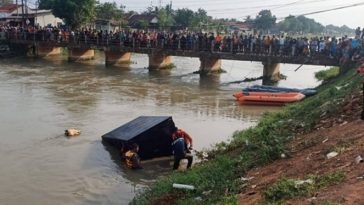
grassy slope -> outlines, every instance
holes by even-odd
[[[285,153],[285,144],[296,135],[309,132],[312,130],[320,116],[325,113],[334,116],[337,109],[339,109],[344,97],[356,89],[361,89],[361,76],[357,75],[353,69],[345,74],[334,79],[329,80],[323,85],[318,88],[319,94],[313,97],[305,99],[304,101],[288,106],[278,113],[268,113],[264,115],[257,126],[244,131],[235,133],[231,143],[222,143],[216,146],[209,154],[211,159],[207,162],[194,166],[192,170],[183,173],[177,172],[158,180],[154,185],[137,196],[131,204],[236,204],[237,201],[236,196],[244,187],[244,183],[241,179],[245,174],[245,172],[255,166],[263,164],[269,163],[280,157],[282,153]],[[172,188],[172,183],[178,183],[194,185],[197,189],[193,191],[185,191],[177,190]]]

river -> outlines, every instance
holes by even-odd
[[[126,170],[121,164],[117,152],[101,143],[101,136],[113,129],[141,115],[171,115],[176,125],[191,134],[194,139],[194,147],[198,150],[208,149],[217,142],[228,141],[234,132],[255,125],[263,112],[280,110],[273,107],[239,106],[231,95],[245,85],[262,83],[260,81],[242,84],[228,84],[230,82],[262,75],[262,63],[223,61],[223,68],[227,73],[202,77],[192,73],[199,68],[199,59],[174,57],[175,68],[169,71],[147,71],[148,61],[146,55],[134,54],[132,58],[133,63],[129,69],[105,68],[101,58],[85,63],[68,63],[64,58],[40,59],[23,58],[5,59],[0,61],[0,171],[0,204],[5,205],[25,204],[29,205],[68,204],[76,205],[91,204],[128,204],[137,191],[151,183],[159,176],[167,174],[171,171],[171,161],[167,160],[144,162],[145,169],[137,172]],[[281,72],[289,78],[278,83],[279,85],[299,88],[314,87],[320,84],[313,77],[313,73],[326,68],[314,66],[304,66],[295,72],[298,65],[281,65]],[[82,132],[80,136],[73,138],[68,138],[63,135],[65,128],[78,127]]]

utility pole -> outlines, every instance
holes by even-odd
[[[28,14],[28,5],[27,7],[28,3],[27,5],[28,0],[24,0],[24,5],[25,3],[24,7],[25,13],[25,17],[24,15],[26,26],[29,26],[30,22]]]
[[[19,15],[18,4],[18,0],[16,0],[16,6],[17,18]]]
[[[24,0],[21,0],[22,12],[22,27],[24,27]]]
[[[34,27],[38,26],[37,25],[38,12],[39,4],[39,0],[37,0],[36,3],[36,13],[34,19]]]

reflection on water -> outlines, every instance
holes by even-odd
[[[257,63],[230,61],[223,61],[223,68],[228,72],[218,75],[201,76],[193,73],[199,66],[199,60],[195,58],[184,58],[174,57],[175,69],[162,71],[150,71],[146,69],[148,61],[145,55],[134,54],[129,69],[112,67],[106,68],[101,57],[94,61],[77,64],[69,63],[61,57],[44,60],[19,58],[0,61],[0,127],[1,133],[0,148],[0,199],[2,204],[127,204],[133,197],[136,191],[152,182],[159,176],[168,174],[171,170],[171,158],[166,158],[143,162],[145,169],[138,172],[128,170],[121,166],[119,152],[101,144],[101,136],[113,129],[141,115],[163,115],[172,116],[177,126],[182,128],[194,137],[194,145],[197,150],[207,149],[216,143],[226,140],[237,130],[242,130],[254,125],[263,112],[280,110],[280,108],[248,106],[239,106],[231,95],[245,86],[260,82],[233,84],[229,82],[260,76],[262,72],[262,65]],[[281,65],[282,73],[289,77],[284,81],[280,81],[280,86],[301,87],[315,87],[318,83],[313,78],[313,73],[323,68],[318,67],[302,67],[298,72],[294,72],[295,65]],[[74,138],[67,138],[62,135],[65,128],[76,127],[82,130],[81,136]]]

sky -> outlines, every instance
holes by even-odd
[[[126,11],[132,10],[140,12],[146,10],[147,7],[151,5],[156,6],[162,5],[163,6],[172,2],[172,9],[187,8],[195,11],[199,8],[202,8],[206,10],[209,16],[216,18],[235,18],[239,20],[244,20],[249,15],[254,18],[260,10],[269,9],[279,20],[289,15],[298,15],[352,5],[357,4],[362,4],[354,7],[305,16],[314,19],[324,25],[332,24],[338,26],[346,25],[352,28],[360,27],[364,27],[364,0],[100,0],[100,2],[115,2],[124,5]]]

